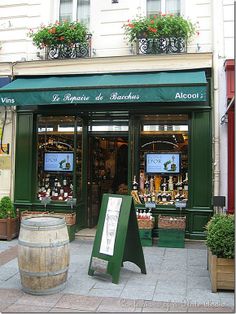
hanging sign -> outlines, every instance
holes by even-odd
[[[118,283],[119,281],[120,269],[123,264],[123,262],[128,261],[135,263],[140,268],[142,273],[146,274],[146,268],[139,233],[135,210],[132,197],[127,195],[105,194],[103,196],[99,218],[97,229],[92,252],[88,273],[91,277],[96,272],[111,274],[113,283]]]

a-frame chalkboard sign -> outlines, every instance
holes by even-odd
[[[134,263],[141,269],[141,273],[146,274],[146,267],[141,243],[139,233],[136,215],[132,197],[127,195],[107,194],[103,194],[103,196],[97,229],[92,252],[88,273],[92,277],[96,271],[112,275],[112,282],[117,284],[119,282],[120,270],[126,260]]]

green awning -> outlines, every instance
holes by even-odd
[[[7,85],[0,89],[0,105],[10,106],[11,105],[17,106],[34,105],[66,104],[103,103],[121,103],[166,102],[205,102],[207,99],[207,83],[204,71],[197,71],[195,72],[169,72],[147,73],[122,74],[85,75],[63,76],[54,76],[36,77],[18,78]]]

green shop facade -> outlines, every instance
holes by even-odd
[[[96,226],[98,218],[103,193],[130,194],[135,188],[134,199],[137,210],[142,213],[151,211],[155,218],[154,236],[158,236],[157,219],[159,214],[176,216],[183,215],[187,217],[185,238],[196,239],[204,239],[204,227],[212,214],[212,134],[211,73],[209,69],[187,71],[148,72],[109,74],[18,77],[12,82],[1,89],[1,106],[16,106],[17,123],[16,130],[15,180],[14,203],[21,210],[60,212],[66,213],[76,212],[76,230]],[[185,202],[186,208],[175,207],[178,201]],[[155,165],[148,169],[148,157]],[[163,169],[156,165],[161,159]]]

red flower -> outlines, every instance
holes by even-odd
[[[154,24],[154,20],[151,20],[150,23],[153,24]]]
[[[131,28],[134,28],[134,25],[130,23],[127,25]]]
[[[199,32],[198,30],[196,34],[199,36],[200,33]]]
[[[150,27],[148,27],[148,31],[149,30],[154,33],[158,32],[157,31],[157,29]]]
[[[163,12],[162,16],[166,16],[165,12],[164,14]]]
[[[55,34],[56,32],[56,28],[54,27],[48,30],[48,32],[52,34]]]

